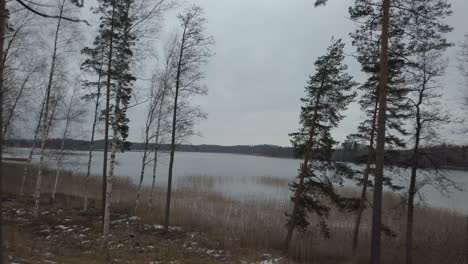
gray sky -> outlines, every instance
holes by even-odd
[[[201,122],[198,127],[203,137],[194,137],[189,141],[194,144],[217,144],[224,145],[247,144],[266,144],[289,145],[288,133],[297,130],[300,105],[308,75],[314,71],[313,62],[325,52],[332,36],[345,39],[347,43],[346,50],[347,54],[355,52],[347,35],[356,27],[348,18],[347,11],[353,0],[330,0],[327,6],[315,9],[311,0],[192,0],[204,8],[208,24],[208,33],[214,36],[216,43],[213,49],[215,53],[206,67],[206,83],[209,89],[208,96],[195,98],[194,102],[200,105],[208,115],[208,119]],[[457,47],[449,50],[450,65],[443,81],[447,84],[445,102],[455,111],[462,91],[462,81],[455,70]],[[463,39],[463,34],[468,32],[467,26],[468,0],[452,0],[454,13],[448,22],[456,28],[449,36],[449,40],[457,44]],[[358,105],[353,104],[346,113],[347,117],[341,123],[339,128],[334,131],[334,135],[337,140],[343,140],[347,134],[354,132],[362,114]],[[131,130],[130,141],[141,141],[140,132],[143,123],[141,109],[135,108],[130,112]],[[350,72],[359,81],[363,80],[360,67],[350,56],[346,61],[350,67]],[[171,13],[165,22],[165,28],[170,29],[177,27],[176,21]],[[461,136],[449,136],[449,139],[461,142]]]

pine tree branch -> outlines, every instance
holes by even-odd
[[[85,20],[74,18],[65,17],[61,16],[54,15],[50,15],[42,13],[32,8],[27,4],[21,0],[16,0],[17,2],[25,8],[33,13],[42,17],[47,18],[61,19],[73,22],[81,22],[86,24],[89,26],[91,25]]]

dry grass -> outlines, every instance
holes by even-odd
[[[174,191],[171,215],[172,224],[184,227],[186,229],[206,232],[220,240],[225,247],[242,247],[259,250],[280,250],[285,236],[285,220],[284,213],[291,208],[288,201],[268,201],[244,203],[227,199],[221,194],[209,191],[217,182],[230,179],[202,176],[194,176],[178,180],[178,185],[183,186]],[[415,212],[414,249],[414,263],[435,264],[463,263],[465,256],[465,246],[464,237],[466,225],[464,216],[448,211],[417,207]],[[352,213],[332,211],[330,217],[331,239],[325,239],[319,235],[318,229],[312,226],[308,232],[303,234],[296,233],[289,253],[292,259],[306,263],[344,263],[350,255],[350,248],[354,218]],[[404,226],[405,212],[400,206],[398,198],[387,193],[385,196],[383,222],[397,233],[396,237],[383,237],[383,263],[404,263]],[[129,179],[117,178],[114,185],[113,209],[132,213],[135,196],[135,187]],[[162,223],[165,193],[159,188],[156,193],[155,204],[151,212],[142,204],[137,214],[146,221],[153,223]],[[75,174],[64,174],[58,192],[79,197],[83,189],[83,177]],[[370,225],[370,210],[366,210],[364,215],[359,250],[359,263],[366,263],[369,249]],[[18,188],[21,165],[9,165],[5,167],[6,177],[4,186],[6,191],[15,193]],[[100,181],[94,177],[88,188],[98,208],[100,204]],[[257,180],[261,183],[278,186],[287,186],[287,181],[264,177]],[[50,190],[52,179],[46,175],[43,191],[46,193]],[[146,201],[149,190],[145,190],[142,201]],[[345,194],[353,194],[354,190],[344,189]],[[315,222],[311,215],[311,223]]]
[[[255,179],[256,183],[275,187],[288,188],[288,184],[292,182],[292,180],[284,179],[286,178],[281,178],[270,176],[258,176],[260,177],[255,177]]]

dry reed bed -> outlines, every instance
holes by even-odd
[[[222,194],[212,191],[212,187],[219,181],[231,181],[225,178],[204,176],[195,176],[178,179],[178,189],[174,191],[172,211],[172,223],[188,230],[204,231],[223,240],[226,246],[238,246],[256,249],[281,249],[285,233],[285,218],[284,213],[290,209],[288,201],[267,200],[245,203],[227,199]],[[434,264],[444,264],[463,263],[465,256],[465,218],[459,214],[445,210],[417,207],[415,213],[415,227],[414,234],[415,242],[414,257],[415,263]],[[307,263],[339,263],[349,257],[354,217],[352,213],[340,212],[333,210],[330,215],[331,239],[324,239],[314,225],[307,233],[296,233],[289,255],[297,260]],[[386,193],[384,199],[384,209],[383,222],[396,233],[396,237],[383,236],[383,263],[404,263],[404,250],[405,210],[399,206],[400,201],[396,196]],[[128,178],[116,178],[114,185],[113,200],[114,208],[132,213],[136,186]],[[63,173],[57,192],[80,197],[85,187],[82,174]],[[163,223],[164,191],[159,186],[155,195],[155,203],[151,211],[142,205],[136,214],[148,222]],[[22,173],[22,165],[10,164],[5,167],[4,189],[8,192],[15,193],[19,187],[19,177]],[[369,247],[370,209],[364,213],[359,250],[359,263],[366,263]],[[100,179],[93,177],[86,187],[98,208],[100,204]],[[288,184],[285,180],[264,177],[257,181],[267,185],[283,186]],[[52,186],[53,179],[46,173],[43,188],[45,202]],[[149,190],[145,188],[142,199],[144,205],[147,201]],[[355,190],[344,188],[346,195],[357,194]],[[28,178],[27,192],[32,193],[31,178]],[[311,216],[311,223],[315,223],[314,216]]]

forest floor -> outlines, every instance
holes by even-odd
[[[60,203],[43,204],[39,218],[34,219],[30,210],[33,206],[33,200],[19,201],[12,196],[4,196],[2,202],[3,230],[3,243],[5,263],[49,263],[151,263],[155,264],[172,263],[258,263],[266,264],[283,263],[293,263],[277,253],[258,252],[244,248],[226,248],[221,241],[200,232],[189,232],[177,227],[171,227],[169,232],[165,233],[161,225],[146,223],[140,218],[116,212],[112,215],[111,227],[111,235],[104,241],[101,232],[101,218],[97,210],[92,210],[86,215],[77,208],[69,208]],[[70,201],[73,197],[63,197],[57,197],[57,200]]]

